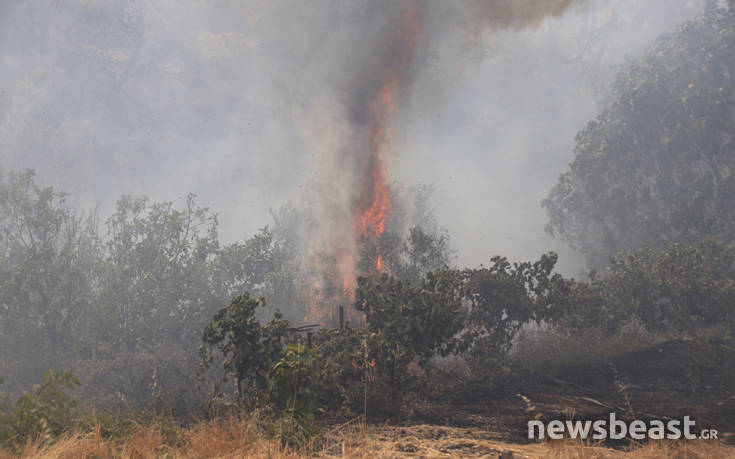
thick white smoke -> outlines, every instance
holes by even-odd
[[[350,234],[349,222],[365,139],[360,111],[399,48],[389,39],[408,2],[340,1],[226,1],[80,0],[60,2],[38,1],[0,3],[0,170],[37,168],[40,181],[70,192],[86,207],[100,203],[103,216],[120,193],[148,194],[154,200],[175,200],[192,191],[219,213],[225,240],[246,237],[270,220],[269,208],[304,198],[315,208],[318,226],[304,230],[306,240],[329,247],[352,244],[352,235],[338,240],[325,236]],[[570,159],[574,135],[605,101],[606,87],[626,54],[640,54],[656,36],[701,11],[701,0],[604,1],[479,1],[414,3],[422,12],[422,34],[409,72],[401,83],[399,107],[392,122],[392,148],[384,155],[390,181],[434,184],[433,209],[458,249],[458,264],[476,265],[496,252],[527,260],[555,246],[543,233],[544,213],[538,204]],[[569,271],[577,268],[566,252],[560,260]]]

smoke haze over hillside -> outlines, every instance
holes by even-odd
[[[343,234],[354,229],[338,215],[350,215],[357,199],[371,132],[370,103],[396,74],[395,106],[387,111],[389,142],[381,152],[386,183],[433,184],[435,191],[430,202],[440,224],[448,228],[460,265],[477,265],[497,253],[516,259],[533,259],[550,248],[561,251],[561,268],[574,273],[581,267],[572,254],[542,232],[545,218],[540,202],[572,157],[575,133],[606,103],[611,79],[626,55],[639,56],[659,35],[701,11],[702,1],[638,1],[462,2],[267,2],[76,1],[3,2],[0,7],[0,171],[36,168],[40,181],[70,192],[83,207],[99,204],[104,216],[121,193],[145,194],[156,200],[178,200],[191,191],[220,215],[222,235],[228,240],[245,238],[270,221],[269,210],[289,201],[311,201],[332,231]],[[407,14],[417,27],[410,46],[401,31]]]

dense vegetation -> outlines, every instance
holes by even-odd
[[[729,243],[735,240],[735,139],[735,10],[710,7],[699,17],[660,37],[644,57],[630,62],[618,76],[614,88],[616,101],[577,134],[573,161],[543,203],[549,217],[547,229],[580,250],[593,268],[605,268],[610,257],[620,250],[638,249],[642,244],[660,248],[674,242],[691,243],[709,235]]]
[[[523,330],[542,328],[570,338],[594,331],[601,337],[619,336],[632,323],[648,332],[694,336],[706,332],[724,345],[717,349],[717,365],[735,368],[735,233],[733,161],[735,150],[735,10],[709,8],[704,15],[662,38],[644,59],[630,63],[617,82],[618,100],[578,134],[574,161],[544,203],[549,213],[549,228],[586,254],[593,273],[586,279],[567,278],[554,271],[558,256],[551,252],[532,262],[514,262],[497,255],[485,266],[462,268],[450,266],[452,253],[446,233],[425,213],[414,224],[389,227],[379,241],[364,241],[357,288],[349,311],[358,319],[343,327],[299,328],[308,309],[310,290],[309,263],[300,252],[294,222],[305,217],[288,205],[274,214],[274,224],[243,241],[222,245],[217,234],[217,216],[188,196],[182,208],[124,195],[102,226],[98,215],[77,213],[64,194],[37,184],[31,171],[0,176],[0,368],[10,395],[0,397],[0,443],[16,447],[28,438],[53,438],[78,421],[84,408],[69,396],[69,390],[89,404],[108,409],[142,409],[180,419],[213,417],[226,411],[259,410],[284,442],[302,446],[315,431],[314,420],[359,415],[372,419],[404,416],[411,402],[432,396],[428,387],[439,379],[437,368],[448,362],[452,384],[444,390],[457,394],[471,386],[489,398],[512,370],[511,355]],[[379,252],[387,270],[380,275],[373,269]]]
[[[253,297],[264,296],[294,324],[303,321],[309,305],[313,276],[310,261],[299,251],[296,231],[303,212],[287,205],[274,215],[274,223],[242,242],[221,244],[217,234],[217,215],[196,205],[194,196],[188,196],[180,209],[169,203],[152,203],[145,198],[121,197],[110,217],[103,220],[95,213],[84,214],[74,209],[67,195],[37,184],[32,170],[0,176],[0,372],[13,383],[8,389],[16,396],[39,380],[46,369],[71,370],[80,375],[83,383],[77,394],[102,408],[141,408],[155,402],[158,408],[182,414],[191,411],[201,398],[196,389],[197,352],[204,329],[214,314],[234,296],[248,291]],[[381,242],[387,268],[407,279],[417,279],[431,269],[446,264],[451,256],[446,237],[429,216],[423,215],[424,227],[408,227],[404,237],[397,228],[387,230]],[[273,313],[274,308],[259,308],[258,317],[262,319]],[[327,297],[320,306],[334,307]],[[214,338],[205,333],[205,342]]]

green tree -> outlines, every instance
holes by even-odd
[[[420,283],[422,278],[428,273],[450,265],[454,256],[448,233],[437,221],[428,204],[433,190],[431,186],[419,186],[406,189],[394,184],[391,189],[394,206],[391,212],[386,231],[381,234],[377,241],[367,240],[360,241],[361,252],[358,261],[358,272],[363,276],[380,275],[376,268],[378,254],[380,254],[384,268],[395,277],[414,283]]]
[[[284,351],[283,356],[272,368],[270,379],[270,397],[280,415],[278,422],[281,440],[294,446],[304,446],[306,441],[316,432],[313,426],[313,421],[315,416],[316,402],[313,388],[316,378],[316,366],[318,357],[314,349],[301,344],[290,344]]]
[[[283,357],[284,342],[290,323],[282,318],[281,314],[276,310],[272,320],[262,326],[255,316],[257,308],[265,305],[265,298],[251,299],[247,293],[233,297],[229,306],[221,309],[214,316],[211,322],[205,327],[199,352],[203,370],[210,368],[215,362],[217,355],[222,356],[223,375],[220,382],[225,383],[230,377],[234,378],[239,396],[245,400],[256,400],[258,395],[266,395],[269,386],[272,367]]]
[[[359,241],[360,250],[357,269],[364,276],[379,276],[382,271],[389,271],[394,277],[411,282],[419,282],[427,273],[438,270],[449,265],[453,256],[447,232],[437,226],[431,230],[414,224],[405,234],[390,230],[385,231],[377,241],[363,237]],[[378,257],[380,257],[383,269],[379,271],[377,267]]]
[[[611,274],[603,278],[593,276],[589,282],[568,282],[564,294],[557,297],[557,311],[553,320],[569,330],[576,331],[592,327],[600,328],[610,334],[617,332],[623,324],[632,319],[640,320],[649,330],[684,330],[691,331],[701,327],[735,322],[735,245],[725,246],[712,239],[706,239],[694,245],[675,243],[661,249],[645,247],[635,251],[623,252],[614,257],[609,269]]]
[[[16,377],[25,382],[36,379],[43,368],[54,368],[69,362],[80,348],[90,309],[96,295],[97,272],[101,256],[101,246],[94,214],[86,219],[77,215],[68,205],[64,194],[36,185],[32,170],[19,174],[11,174],[0,180],[0,357],[11,364]]]
[[[429,273],[440,269],[448,265],[451,260],[451,253],[448,235],[445,230],[438,230],[433,233],[428,232],[419,226],[415,226],[409,229],[409,233],[403,245],[403,252],[405,255],[405,262],[401,270],[401,277],[409,279],[417,279],[422,277]]]
[[[633,250],[645,245],[661,248],[672,242],[693,243],[706,236],[715,236],[728,243],[735,240],[735,139],[735,11],[732,5],[728,8],[709,8],[700,16],[684,24],[672,33],[662,35],[645,56],[628,64],[615,82],[616,101],[577,134],[573,160],[543,203],[548,215],[547,231],[559,236],[586,255],[590,266],[597,269],[605,267],[610,257],[620,250]]]
[[[387,379],[392,392],[394,410],[399,410],[403,393],[409,388],[410,380],[408,365],[415,361],[426,367],[430,358],[438,353],[446,355],[452,350],[452,339],[463,327],[462,303],[459,288],[459,279],[455,270],[443,269],[427,274],[418,285],[385,274],[377,278],[359,277],[356,293],[355,307],[365,314],[368,329],[371,333],[370,342],[378,373]]]
[[[205,208],[197,207],[193,195],[188,195],[183,210],[175,209],[170,202],[150,204],[146,198],[134,199],[126,195],[118,201],[116,211],[107,221],[108,234],[106,263],[102,278],[102,288],[97,316],[100,321],[97,328],[99,342],[110,343],[107,352],[116,352],[119,348],[133,352],[140,346],[149,347],[158,343],[176,343],[194,347],[200,331],[217,305],[223,303],[229,293],[226,288],[217,289],[212,276],[212,265],[219,255],[220,249],[217,237],[217,219]]]
[[[544,255],[536,262],[511,263],[504,257],[497,256],[492,258],[490,266],[462,271],[462,297],[469,303],[466,324],[462,332],[462,348],[467,350],[471,363],[482,374],[491,374],[503,366],[513,339],[524,325],[533,321],[540,322],[553,314],[560,288],[564,287],[564,280],[561,275],[552,273],[558,257],[552,252]]]
[[[265,296],[273,304],[294,306],[299,301],[297,282],[298,268],[297,257],[282,231],[267,226],[260,229],[256,234],[242,242],[234,242],[222,248],[212,266],[212,275],[215,280],[216,290],[227,298],[238,292],[247,291],[259,296]],[[290,320],[299,320],[304,316],[290,309],[283,312]],[[266,317],[264,310],[261,318]]]
[[[314,417],[315,403],[314,395],[310,387],[315,377],[315,364],[318,356],[313,349],[303,344],[290,344],[285,348],[282,358],[275,363],[272,370],[270,395],[280,410],[289,412],[294,418],[307,418],[311,421]]]

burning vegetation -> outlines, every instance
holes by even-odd
[[[655,42],[648,54],[623,66],[607,106],[575,136],[574,159],[543,202],[548,217],[547,230],[581,252],[590,270],[579,278],[558,271],[559,254],[546,250],[531,261],[515,261],[497,254],[478,266],[457,266],[448,235],[430,210],[431,187],[408,187],[394,180],[405,111],[421,78],[448,42],[466,44],[500,33],[549,25],[581,3],[567,0],[433,2],[418,0],[329,7],[339,26],[356,31],[347,46],[323,42],[341,52],[319,85],[308,85],[339,115],[327,121],[314,163],[321,174],[304,191],[302,201],[272,211],[272,223],[249,238],[233,242],[220,240],[218,216],[189,195],[182,206],[123,195],[103,222],[94,211],[82,212],[69,195],[43,185],[32,170],[0,174],[0,377],[0,456],[179,457],[338,455],[532,456],[661,454],[734,457],[735,422],[735,222],[735,3],[708,2],[701,14]],[[624,421],[695,417],[699,429],[719,430],[719,442],[645,445],[608,439],[598,445],[526,444],[527,420],[602,419],[611,412]],[[467,65],[437,82],[437,98]],[[206,40],[250,42],[230,33]],[[122,89],[129,67],[118,74]],[[257,14],[247,19],[257,29]]]
[[[389,154],[394,153],[392,139],[396,117],[404,100],[408,97],[414,79],[422,63],[416,61],[425,55],[426,47],[447,31],[441,28],[425,30],[424,23],[445,12],[428,2],[420,1],[386,6],[386,17],[381,36],[375,43],[366,43],[362,58],[370,64],[348,82],[350,92],[346,98],[347,110],[357,140],[345,155],[353,160],[356,173],[354,180],[347,184],[351,212],[339,218],[349,218],[353,224],[339,224],[339,228],[353,227],[353,233],[347,243],[331,244],[326,251],[322,249],[313,256],[333,260],[328,266],[319,266],[321,280],[313,284],[313,294],[306,320],[318,323],[328,317],[333,320],[333,307],[324,307],[324,303],[341,304],[353,300],[357,277],[364,275],[379,275],[390,271],[385,258],[382,236],[392,223],[399,228],[399,223],[391,221],[394,195],[390,188]],[[465,9],[453,14],[465,14],[472,25],[468,29],[477,34],[486,29],[533,26],[548,16],[559,16],[573,3],[568,0],[545,2],[468,2]],[[327,241],[344,240],[345,234],[329,234],[331,227],[316,238]],[[341,284],[341,290],[334,287]]]

